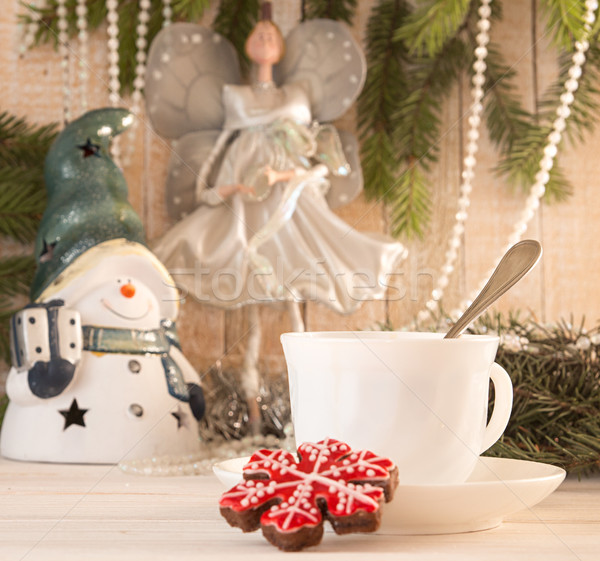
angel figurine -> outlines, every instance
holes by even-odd
[[[386,278],[406,252],[402,244],[390,238],[359,233],[338,217],[331,209],[350,201],[363,189],[356,137],[338,131],[329,122],[346,112],[360,92],[367,72],[363,53],[345,26],[332,20],[311,20],[298,25],[285,40],[271,18],[271,4],[265,1],[261,8],[261,17],[245,43],[246,54],[255,65],[254,81],[242,86],[236,51],[225,38],[199,25],[184,23],[169,25],[157,35],[149,54],[146,99],[148,114],[157,133],[174,141],[167,181],[167,204],[170,215],[178,221],[153,248],[186,294],[204,302],[228,309],[248,305],[251,327],[242,383],[249,405],[250,422],[257,420],[259,381],[257,366],[260,334],[256,304],[288,302],[295,331],[304,329],[297,302],[318,301],[341,313],[351,313],[365,300],[382,299],[386,292]]]

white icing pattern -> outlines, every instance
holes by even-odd
[[[325,499],[328,512],[335,517],[352,515],[358,511],[375,512],[384,498],[382,488],[371,484],[372,481],[389,482],[389,472],[395,467],[391,461],[367,451],[353,452],[348,445],[332,439],[327,439],[317,444],[305,443],[298,449],[299,461],[288,451],[261,450],[254,454],[244,469],[244,473],[252,477],[269,476],[269,480],[259,479],[245,480],[223,495],[220,503],[222,507],[229,507],[236,511],[256,508],[274,498],[282,499],[280,503],[272,505],[261,517],[261,523],[275,525],[280,532],[293,532],[304,526],[314,527],[322,523],[321,508],[317,501]]]

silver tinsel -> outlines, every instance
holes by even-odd
[[[160,476],[199,475],[211,473],[214,463],[231,458],[250,455],[259,448],[283,448],[293,451],[295,446],[291,421],[289,394],[286,373],[263,380],[257,400],[261,411],[261,426],[259,432],[252,434],[252,429],[248,422],[248,405],[241,393],[239,382],[234,372],[223,370],[219,362],[203,378],[207,407],[204,418],[199,424],[200,453],[182,457],[160,456],[120,462],[119,466],[125,473]]]

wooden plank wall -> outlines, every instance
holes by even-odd
[[[527,236],[541,240],[545,251],[541,266],[499,303],[499,309],[531,311],[539,320],[551,322],[563,318],[588,316],[588,326],[599,320],[600,300],[596,284],[600,274],[600,207],[597,202],[598,164],[594,153],[600,137],[600,129],[578,146],[566,146],[559,157],[576,192],[566,204],[542,206],[530,225]],[[450,93],[443,111],[443,132],[439,139],[440,160],[430,176],[434,210],[431,224],[423,241],[409,241],[410,256],[398,272],[398,287],[405,296],[390,302],[368,302],[352,316],[339,316],[317,304],[305,304],[303,311],[308,329],[364,329],[389,319],[399,328],[409,322],[427,299],[442,263],[456,210],[470,88],[466,80]],[[446,309],[452,309],[479,284],[502,250],[523,207],[525,197],[492,172],[499,158],[483,133],[479,153],[471,205],[456,270],[446,291]],[[38,123],[61,120],[61,74],[58,57],[51,47],[38,48],[23,55],[18,52],[23,37],[16,15],[23,9],[17,0],[3,0],[0,16],[0,107]],[[557,74],[555,55],[540,19],[529,0],[503,0],[504,21],[492,29],[492,39],[500,45],[507,62],[518,71],[519,90],[526,106],[533,110],[536,92],[542,92]],[[219,359],[226,364],[239,365],[246,345],[247,323],[245,310],[225,312],[187,301],[183,306],[179,324],[185,352],[201,372]],[[125,172],[133,205],[143,218],[149,239],[156,239],[169,227],[163,203],[168,146],[147,127],[141,126],[134,137],[124,137],[123,146],[134,144],[132,162]],[[281,372],[283,364],[278,335],[292,327],[283,307],[263,307],[260,313],[265,331],[261,351],[261,366],[266,373]],[[387,220],[384,208],[360,198],[338,212],[340,216],[359,230],[385,232]],[[93,37],[89,108],[107,105],[107,80],[105,36],[99,33]],[[285,34],[298,20],[300,0],[280,0],[275,3],[274,16]],[[353,32],[362,41],[372,1],[360,2]],[[0,256],[29,250],[4,241],[0,245]],[[352,111],[339,122],[341,128],[354,128],[354,115]],[[72,70],[75,77],[78,69],[74,64]],[[78,95],[75,82],[72,95]]]

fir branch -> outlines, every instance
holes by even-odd
[[[121,94],[132,92],[135,75],[137,45],[136,47],[139,4],[138,0],[119,0],[118,10],[119,18],[118,24],[119,28],[119,64],[120,72]],[[23,2],[24,13],[19,16],[22,23],[26,25],[39,20],[39,27],[35,37],[35,45],[52,44],[56,47],[58,43],[58,17],[56,13],[57,4],[56,0],[49,0],[44,7],[38,7]],[[172,4],[173,16],[173,21],[197,21],[210,4],[210,0],[174,0]],[[107,16],[106,3],[101,1],[87,0],[86,4],[88,11],[87,21],[89,31],[97,30],[104,22]],[[162,0],[151,0],[150,18],[147,24],[148,29],[146,38],[149,45],[157,34],[161,30],[164,20],[162,11],[163,5]],[[76,6],[76,0],[67,0],[66,4],[67,10],[68,33],[70,38],[76,38],[78,33],[76,24],[77,18],[75,10]]]
[[[365,185],[365,193],[370,200],[384,198],[395,181],[398,164],[397,150],[393,136],[398,123],[394,119],[397,105],[405,98],[408,92],[404,63],[407,53],[403,43],[393,41],[395,31],[410,12],[409,4],[403,0],[381,0],[374,8],[368,21],[366,33],[366,55],[368,70],[366,82],[357,103],[358,125],[360,131],[362,168]]]
[[[361,145],[361,156],[363,161],[363,165],[362,169],[365,183],[365,191],[369,200],[385,200],[388,190],[392,188],[396,181],[397,159],[397,151],[393,143],[390,135],[384,130],[380,129],[365,137]]]
[[[516,76],[516,71],[506,65],[500,52],[496,45],[489,43],[488,48],[485,91],[487,100],[485,107],[485,117],[490,138],[498,147],[504,153],[510,152],[513,142],[521,137],[528,129],[533,119],[532,115],[522,107],[521,100],[517,93],[517,89],[513,81]],[[470,42],[472,49],[477,45],[473,33],[469,33]]]
[[[0,395],[0,426],[1,426],[8,404],[9,400],[7,395]],[[1,348],[0,351],[1,353]]]
[[[420,57],[425,56],[436,57],[448,41],[455,37],[469,15],[471,0],[426,0],[428,1],[409,16],[395,34],[396,39],[404,42],[407,46],[410,53]]]
[[[0,359],[9,365],[10,361],[10,350],[9,346],[10,338],[10,318],[20,307],[15,300],[20,296],[28,296],[29,292],[29,288],[33,279],[36,266],[35,260],[31,255],[18,257],[11,257],[0,260]]]
[[[23,13],[19,15],[19,19],[23,25],[28,25],[32,23],[39,23],[35,38],[35,45],[51,44],[57,47],[59,34],[57,8],[58,4],[56,0],[49,0],[42,6],[38,6],[21,1],[21,5],[24,7]],[[106,3],[92,0],[87,0],[86,4],[88,9],[87,16],[88,30],[96,30],[105,21],[107,14]],[[76,25],[77,16],[75,12],[76,0],[67,0],[65,5],[67,9],[67,14],[66,18],[68,25],[67,31],[70,37],[74,37],[78,32]],[[121,2],[129,3],[131,0],[121,0]]]
[[[593,131],[600,114],[600,88],[596,85],[600,83],[600,46],[596,43],[591,43],[587,55],[586,63],[582,69],[582,74],[579,80],[579,86],[574,96],[574,100],[570,107],[571,113],[566,122],[565,132],[571,142],[583,141],[583,136],[585,132]],[[569,77],[568,71],[572,64],[571,54],[563,54],[559,60],[559,75],[557,79],[544,94],[538,105],[540,121],[551,124],[556,117],[556,108],[560,101],[560,97],[565,91],[564,84]]]
[[[41,171],[35,168],[31,169],[19,167],[0,168],[0,235],[7,236],[23,243],[31,242],[35,237],[38,225],[46,203],[46,193],[41,180]]]
[[[522,319],[517,311],[509,314],[485,314],[468,330],[472,333],[498,334],[501,340],[495,360],[506,369],[513,383],[514,395],[511,417],[503,436],[485,455],[491,456],[543,462],[561,466],[571,473],[587,474],[600,472],[600,324],[586,331],[584,317],[578,325],[563,320],[552,326],[543,326],[529,318]],[[449,319],[441,310],[430,328],[436,331],[447,330]],[[383,326],[388,329],[394,326]]]
[[[357,0],[304,0],[302,8],[302,20],[321,18],[326,18],[345,22],[351,26],[356,10],[357,4]]]
[[[0,300],[13,297],[19,295],[25,295],[29,293],[29,288],[33,279],[36,265],[34,258],[29,256],[18,256],[6,258],[0,260]],[[0,307],[4,307],[0,303]]]
[[[238,53],[242,70],[247,73],[250,65],[249,60],[245,52],[245,44],[246,40],[256,23],[260,7],[259,0],[221,0],[218,12],[213,25],[214,30],[228,39],[236,49]]]
[[[408,65],[408,54],[403,42],[394,39],[399,25],[411,15],[407,5],[401,10],[395,3],[383,2],[374,11],[367,30],[367,56],[370,72],[358,105],[359,125],[363,142],[362,156],[367,196],[380,198],[391,206],[392,230],[395,235],[422,236],[430,214],[430,194],[421,170],[428,171],[430,163],[436,161],[439,136],[439,113],[442,102],[469,56],[462,41],[456,38],[447,41],[435,57],[414,59],[412,65]],[[395,182],[399,170],[403,170],[400,178]],[[407,74],[411,75],[410,86]]]
[[[39,166],[41,152],[45,153],[53,141],[56,135],[56,125],[37,126],[29,125],[25,119],[14,116],[3,110],[0,114],[0,168],[8,166]]]
[[[390,201],[391,211],[390,215],[392,235],[397,236],[404,234],[415,235],[422,237],[429,218],[430,202],[430,193],[427,181],[415,159],[409,159],[406,171],[400,177],[394,186],[394,198]]]
[[[10,318],[17,310],[6,307],[6,304],[2,303],[0,305],[0,360],[3,360],[6,364],[10,364]]]
[[[435,57],[419,59],[410,69],[411,80],[410,93],[398,109],[394,120],[400,124],[397,130],[399,145],[408,158],[416,158],[428,171],[428,163],[436,161],[440,136],[439,125],[439,115],[443,100],[447,96],[470,55],[464,43],[459,38],[452,38]]]
[[[547,30],[551,35],[556,46],[561,49],[568,51],[573,51],[575,41],[581,38],[583,31],[584,16],[586,9],[584,2],[575,2],[572,0],[541,0],[541,7],[545,17]]]
[[[443,101],[448,94],[457,78],[462,67],[469,56],[462,41],[454,37],[445,44],[443,49],[433,58],[423,58],[411,70],[412,81],[410,94],[404,99],[395,116],[395,120],[398,124],[395,133],[399,154],[406,172],[386,197],[392,207],[392,230],[396,236],[401,233],[408,236],[416,235],[422,237],[430,218],[431,201],[427,183],[423,175],[416,167],[426,172],[430,171],[430,164],[436,161],[439,150],[440,128],[440,119],[439,115]],[[407,213],[405,217],[401,217],[403,212]]]
[[[505,153],[500,162],[496,167],[496,171],[506,177],[510,185],[520,187],[526,191],[534,184],[536,175],[539,170],[539,163],[543,156],[543,150],[547,143],[547,140],[551,127],[530,125],[527,131],[519,138],[514,140],[510,151]],[[545,199],[550,202],[556,202],[563,201],[572,194],[572,188],[567,178],[556,161],[549,174],[550,178],[546,186]]]
[[[212,0],[172,0],[173,19],[177,21],[183,21],[196,22],[201,19],[205,12],[210,6]],[[162,5],[162,0],[159,1]]]

